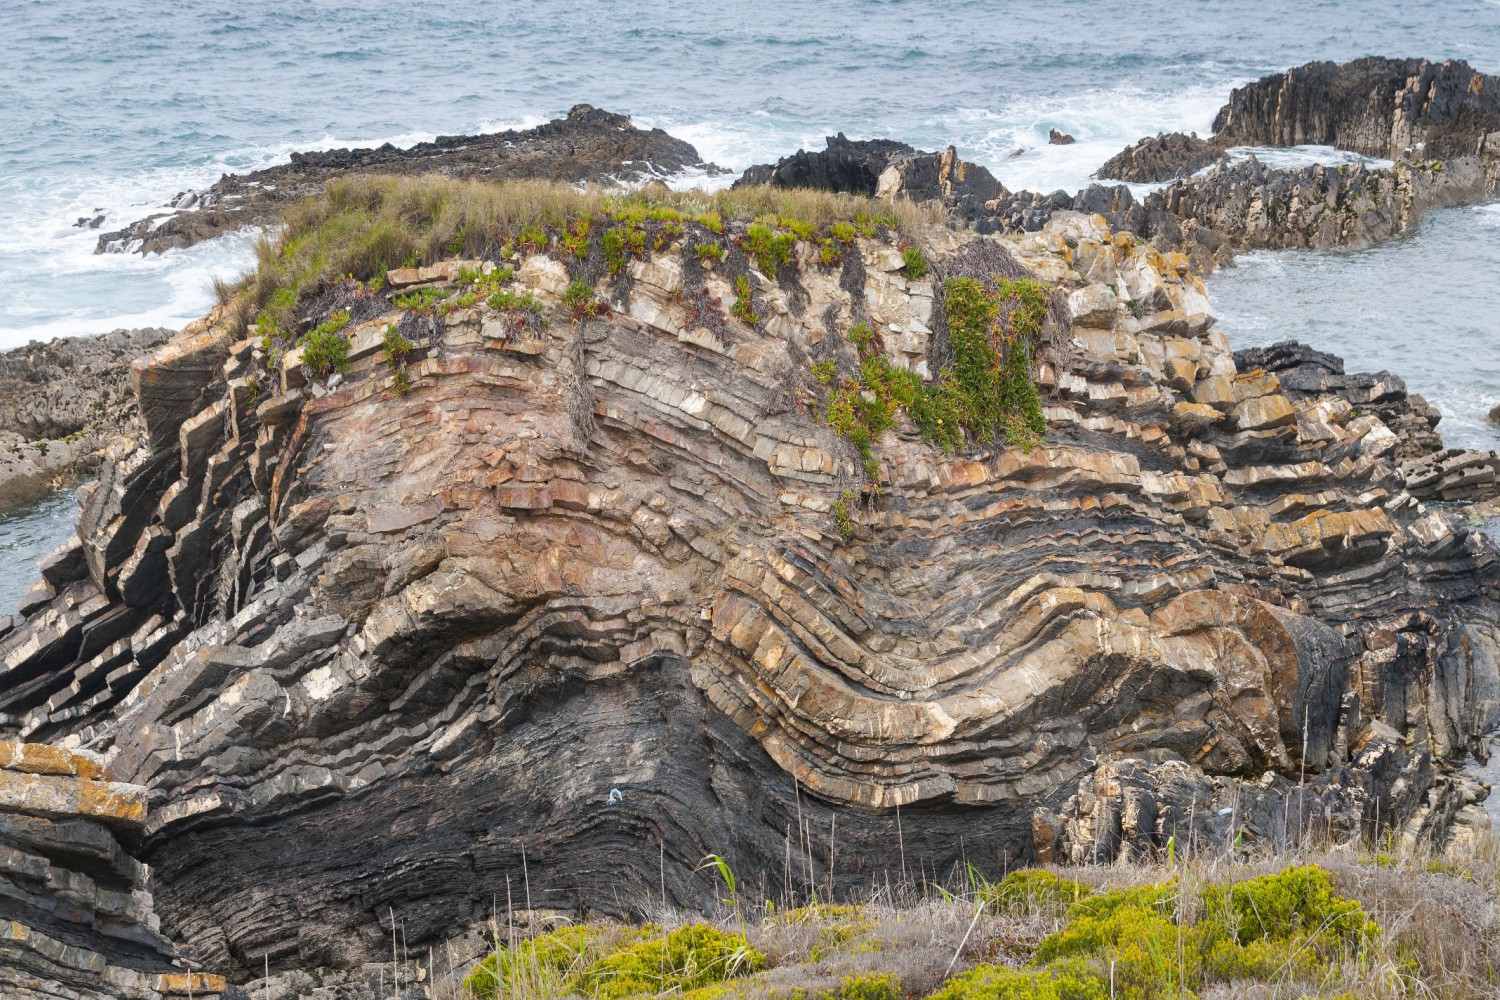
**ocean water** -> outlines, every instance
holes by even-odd
[[[78,513],[78,500],[74,490],[60,490],[40,502],[7,509],[0,508],[0,615],[12,613],[19,601],[38,578],[35,569],[36,563],[63,542],[73,532],[73,525]]]
[[[1500,71],[1500,4],[1460,0],[1430,9],[1390,0],[1194,0],[1169,10],[1128,0],[827,0],[821,3],[581,0],[570,4],[455,0],[418,7],[386,0],[276,0],[225,6],[173,0],[9,0],[0,71],[0,349],[36,338],[187,321],[210,305],[210,278],[232,276],[250,264],[252,240],[242,235],[155,257],[92,254],[97,233],[72,227],[78,218],[104,212],[110,229],[151,213],[179,191],[207,185],[222,174],[283,162],[293,150],[395,142],[539,123],[585,101],[692,140],[706,158],[736,169],[821,143],[826,134],[899,138],[926,148],[952,142],[1015,189],[1077,189],[1103,160],[1142,135],[1175,128],[1205,132],[1232,85],[1314,58],[1345,59],[1369,53],[1466,58],[1481,68]],[[1052,126],[1078,137],[1071,147],[1046,145]]]
[[[436,136],[535,125],[585,101],[693,141],[705,158],[735,169],[776,159],[841,130],[853,138],[892,137],[931,149],[951,143],[1016,189],[1078,189],[1107,157],[1142,136],[1163,130],[1208,131],[1214,113],[1235,85],[1313,59],[1343,60],[1367,54],[1465,58],[1480,69],[1500,72],[1500,0],[1454,0],[1437,8],[1389,0],[1193,0],[1169,9],[1129,0],[826,0],[820,3],[609,0],[411,3],[382,0],[274,0],[226,6],[173,0],[8,0],[0,80],[0,349],[35,339],[145,325],[181,326],[212,304],[211,278],[235,276],[251,264],[253,234],[241,234],[153,257],[91,253],[98,234],[72,224],[103,211],[110,230],[160,210],[176,194],[236,172],[284,162],[294,150],[422,141]],[[1238,345],[1296,336],[1345,355],[1351,369],[1390,367],[1450,414],[1443,428],[1456,444],[1495,444],[1481,418],[1495,392],[1498,218],[1488,208],[1435,215],[1414,237],[1365,254],[1256,256],[1212,281],[1216,304]],[[52,531],[50,549],[68,530],[52,506],[0,519],[0,607],[29,586],[34,557],[24,543],[5,549],[7,532]],[[1312,148],[1272,153],[1277,163],[1339,162],[1345,154]],[[1047,145],[1050,127],[1075,135],[1073,146]]]

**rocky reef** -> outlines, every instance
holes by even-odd
[[[33,501],[60,487],[92,475],[97,469],[107,444],[118,435],[132,435],[139,429],[135,393],[129,378],[129,364],[143,353],[171,338],[173,331],[157,328],[114,332],[93,337],[58,338],[46,344],[37,342],[0,354],[0,508]]]
[[[1425,405],[1393,377],[1346,375],[1337,360],[1293,347],[1234,355],[1187,256],[1162,252],[1099,216],[1059,211],[1036,233],[986,235],[876,216],[880,205],[828,199],[826,219],[795,218],[806,197],[748,219],[645,203],[493,237],[489,256],[387,270],[378,282],[304,284],[289,322],[244,326],[273,293],[253,286],[132,367],[145,431],[112,447],[71,541],[46,561],[25,622],[0,639],[0,733],[96,754],[110,780],[141,786],[150,807],[137,857],[150,864],[162,929],[208,967],[240,980],[271,968],[347,968],[390,956],[394,931],[421,949],[526,892],[526,909],[632,911],[656,896],[693,907],[713,897],[699,860],[722,854],[756,891],[816,885],[844,891],[893,872],[1002,867],[1022,859],[1077,861],[1369,835],[1441,845],[1484,830],[1483,788],[1456,773],[1500,720],[1500,573],[1493,544],[1418,498],[1473,483],[1465,466],[1447,469]],[[1041,433],[1007,425],[1010,442],[940,427],[921,409],[981,345],[1016,356],[1023,324],[1037,334],[1016,399],[1036,392]]]
[[[249,226],[273,225],[288,206],[319,192],[330,179],[363,175],[419,175],[428,173],[499,180],[542,178],[567,182],[643,182],[692,168],[711,173],[721,169],[703,161],[693,146],[658,129],[637,129],[627,117],[580,103],[564,117],[530,129],[462,136],[445,136],[404,149],[388,144],[372,149],[347,149],[294,153],[291,162],[241,175],[226,175],[205,190],[180,192],[164,211],[99,236],[96,252],[156,252],[187,246]],[[97,229],[106,219],[79,219],[79,226]]]

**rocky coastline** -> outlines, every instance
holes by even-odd
[[[38,500],[57,489],[94,477],[109,443],[121,435],[132,436],[140,430],[135,393],[129,378],[129,365],[137,358],[170,339],[175,331],[156,328],[118,331],[90,337],[60,338],[0,353],[0,508],[10,508]]]
[[[899,871],[1008,870],[1018,862],[1087,865],[1220,850],[1239,859],[1316,839],[1449,851],[1490,837],[1484,787],[1461,773],[1500,723],[1500,550],[1447,506],[1500,497],[1500,458],[1443,448],[1436,411],[1391,373],[1348,374],[1341,359],[1291,343],[1236,352],[1214,318],[1201,273],[1247,247],[1367,245],[1410,227],[1422,210],[1494,193],[1494,81],[1454,63],[1315,64],[1234,92],[1219,134],[1276,144],[1332,139],[1377,148],[1368,92],[1395,103],[1395,141],[1439,159],[1375,169],[1275,171],[1251,159],[1180,179],[1139,202],[1124,185],[1046,197],[1012,192],[957,152],[845,139],[754,169],[715,202],[652,188],[608,209],[578,192],[575,213],[486,233],[482,213],[464,221],[464,257],[430,217],[378,268],[291,279],[292,254],[177,335],[143,330],[29,348],[0,358],[0,427],[22,441],[86,442],[99,463],[73,538],[46,559],[18,618],[0,624],[0,987],[21,998],[386,996],[386,971],[425,997],[436,966],[392,951],[481,957],[506,893],[513,926],[594,913],[641,919],[644,899],[697,912],[719,904],[702,859],[722,855],[767,900],[811,888],[838,899]],[[423,182],[480,201],[473,179],[535,178],[580,129],[593,145],[556,168],[565,182],[708,165],[676,140],[582,105],[567,120],[471,149],[464,143],[300,157],[274,175],[231,178],[155,228],[163,248],[274,219],[288,202],[349,173],[444,173]],[[959,379],[969,353],[1002,346],[1008,378],[993,400]],[[1148,147],[1187,166],[1213,151],[1191,137]],[[941,202],[950,223],[933,225],[903,202]],[[334,235],[311,229],[286,236],[339,254]],[[1289,94],[1324,111],[1281,118]]]

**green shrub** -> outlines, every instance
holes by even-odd
[[[836,362],[831,358],[811,364],[810,371],[815,381],[820,385],[830,385],[836,373]]]
[[[591,286],[585,281],[580,279],[571,282],[562,297],[563,303],[571,309],[575,321],[607,314],[609,310],[607,304],[597,299]]]
[[[751,285],[748,276],[741,275],[736,280],[735,286],[736,292],[736,300],[731,309],[731,313],[748,325],[753,327],[759,323],[760,318],[753,308]]]
[[[1359,902],[1338,896],[1328,873],[1316,865],[1290,867],[1282,872],[1224,886],[1210,886],[1201,893],[1205,918],[1199,923],[1206,928],[1218,927],[1242,949],[1265,942],[1276,946],[1270,950],[1285,952],[1289,943],[1325,961],[1359,950],[1377,938],[1380,932]]]
[[[350,319],[350,314],[346,309],[338,312],[306,334],[302,341],[304,363],[312,369],[317,378],[326,379],[335,372],[347,371],[349,342],[341,332]]]
[[[1076,966],[1057,970],[1031,971],[1016,970],[994,965],[982,965],[948,981],[938,992],[931,995],[930,1000],[1108,1000],[1110,993],[1106,982]]]
[[[832,504],[831,511],[841,535],[847,540],[853,535],[854,524],[849,505],[856,499],[852,491],[846,491],[841,498]]]
[[[901,979],[894,972],[855,974],[844,977],[836,991],[825,991],[819,995],[819,1000],[902,1000]]]
[[[769,226],[762,223],[754,223],[749,226],[744,241],[744,248],[747,254],[754,258],[760,271],[768,277],[775,279],[780,266],[790,263],[798,238],[792,233],[777,233]]]
[[[904,262],[902,270],[904,276],[909,280],[917,280],[928,275],[928,267],[919,249],[915,247],[908,247],[901,252]]]
[[[594,962],[579,975],[575,984],[579,990],[602,1000],[616,1000],[636,994],[654,995],[696,989],[762,970],[768,965],[765,957],[750,947],[742,935],[728,933],[705,923],[680,927],[666,936],[647,939]]]
[[[839,222],[832,225],[830,232],[832,239],[846,245],[852,245],[858,234],[854,225],[848,222]]]
[[[722,261],[725,255],[725,251],[722,245],[713,242],[697,243],[694,250],[701,261]]]
[[[1042,869],[1025,869],[1010,873],[997,884],[983,888],[979,896],[998,912],[1014,914],[1048,913],[1061,914],[1079,900],[1090,894],[1090,890],[1081,884]]]
[[[605,937],[596,926],[569,925],[524,942],[511,949],[498,949],[475,966],[462,982],[466,993],[477,1000],[506,1000],[521,987],[549,986],[561,991],[584,971],[622,943],[631,944],[642,939],[652,928],[625,930],[621,936]]]
[[[506,290],[498,290],[487,299],[488,306],[499,312],[518,311],[528,312],[537,317],[542,316],[543,308],[541,302],[529,293],[516,293]]]
[[[393,296],[392,303],[400,308],[419,313],[425,313],[451,294],[450,290],[435,286],[429,286],[411,292]]]

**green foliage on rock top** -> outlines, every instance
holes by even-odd
[[[1108,984],[1095,975],[1075,966],[1052,970],[1018,970],[995,965],[981,965],[951,980],[931,996],[930,1000],[1109,1000]]]

